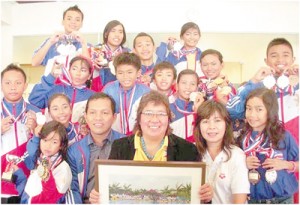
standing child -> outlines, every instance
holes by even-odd
[[[202,71],[204,75],[203,77],[200,77],[199,87],[201,91],[205,93],[207,99],[214,99],[225,104],[226,104],[229,98],[235,95],[236,95],[236,90],[232,83],[231,84],[227,78],[226,80],[226,76],[222,75],[221,72],[224,66],[222,54],[218,51],[213,49],[208,49],[203,52],[202,52],[200,60],[201,68]]]
[[[158,92],[167,96],[169,100],[169,103],[173,103],[175,101],[176,97],[175,95],[176,91],[176,83],[177,73],[175,68],[174,65],[166,61],[164,61],[155,65],[153,71],[153,83],[151,84],[151,88],[158,91]]]
[[[141,97],[146,93],[150,91],[150,88],[145,85],[136,82],[138,76],[140,72],[141,62],[139,58],[136,54],[132,53],[124,52],[117,56],[114,60],[114,68],[115,66],[117,80],[108,84],[104,87],[103,92],[113,97],[116,103],[116,108],[117,118],[113,126],[115,130],[127,135],[131,133],[132,130],[135,123],[136,115],[137,108]]]
[[[67,68],[71,59],[79,53],[86,57],[89,57],[88,46],[86,41],[82,34],[79,31],[82,26],[83,22],[84,15],[82,11],[76,5],[69,8],[63,12],[63,17],[62,24],[64,27],[64,32],[56,32],[54,35],[47,39],[45,41],[34,53],[32,60],[32,65],[37,66],[42,65],[46,67],[45,72],[46,77],[51,71],[53,63],[57,61],[58,62],[63,64],[65,68]]]
[[[113,20],[108,22],[104,29],[103,34],[103,44],[96,45],[95,48],[92,48],[92,54],[93,52],[92,58],[95,68],[93,75],[93,80],[92,89],[99,92],[102,88],[104,86],[109,82],[116,80],[115,71],[113,67],[112,63],[115,57],[121,53],[125,52],[129,52],[131,49],[124,47],[126,40],[126,33],[125,28],[123,24],[117,20]],[[100,47],[99,51],[95,51],[95,49],[99,48]]]
[[[46,108],[48,105],[48,100],[53,94],[58,93],[62,93],[68,96],[71,102],[72,112],[71,122],[76,123],[79,119],[83,115],[87,99],[94,93],[92,90],[88,89],[86,83],[90,77],[92,70],[92,66],[89,60],[82,56],[76,56],[71,60],[70,64],[70,68],[68,73],[66,73],[66,76],[69,76],[68,79],[63,80],[60,84],[55,84],[55,81],[58,76],[55,72],[58,69],[60,69],[60,67],[54,64],[52,70],[51,74],[41,77],[41,83],[34,86],[32,91],[29,97],[29,101],[33,104],[42,109]]]
[[[194,126],[194,118],[195,112],[197,108],[204,100],[200,93],[198,94],[200,97],[197,96],[198,99],[194,102],[190,98],[191,94],[198,90],[198,77],[197,73],[191,70],[187,69],[180,72],[177,79],[177,98],[174,102],[170,104],[170,107],[174,116],[172,120],[171,125],[174,134],[182,138],[188,140],[186,141],[194,142],[193,132]]]
[[[150,86],[151,80],[152,80],[154,64],[153,60],[153,56],[155,51],[155,46],[153,38],[148,34],[143,32],[139,33],[139,35],[138,33],[133,42],[133,52],[140,58],[141,62],[141,76],[139,76],[138,81],[148,86]]]
[[[283,122],[286,129],[291,132],[292,136],[294,136],[298,145],[299,143],[299,73],[299,65],[293,64],[295,63],[295,59],[292,46],[289,41],[283,38],[275,38],[268,44],[267,48],[265,61],[268,67],[264,67],[259,70],[251,80],[241,87],[239,89],[239,93],[228,101],[227,108],[229,111],[232,118],[243,118],[245,111],[245,106],[244,106],[246,97],[251,91],[259,87],[264,87],[272,88],[276,93],[279,106],[279,119]]]
[[[37,125],[36,120],[36,113],[40,113],[40,110],[36,107],[24,101],[22,96],[27,87],[26,76],[25,72],[18,66],[10,63],[1,73],[1,90],[4,97],[1,101],[1,173],[1,177],[7,165],[9,164],[7,160],[7,154],[14,155],[19,157],[23,156],[26,150],[26,144]],[[3,203],[19,203],[16,201],[10,201],[10,197],[17,195],[17,191],[13,183],[1,180],[1,197]],[[30,174],[24,163],[20,163],[20,165],[24,170],[27,175]]]
[[[277,97],[274,91],[264,88],[259,88],[251,92],[246,99],[246,118],[247,122],[244,131],[241,135],[241,146],[247,156],[247,166],[249,170],[249,181],[251,182],[250,203],[276,203],[274,204],[282,203],[293,204],[293,195],[298,189],[298,182],[293,173],[299,169],[299,149],[293,137],[289,132],[285,130],[280,120],[279,122]]]
[[[40,139],[39,144],[38,160],[36,164],[36,168],[31,173],[28,179],[25,177],[23,170],[16,165],[12,164],[10,168],[14,170],[14,175],[16,178],[15,183],[21,198],[21,203],[37,203],[41,204],[44,203],[53,204],[62,202],[64,195],[70,186],[72,178],[71,169],[66,161],[66,156],[68,144],[68,140],[64,126],[60,122],[52,121],[43,125],[39,134],[38,133]]]
[[[180,35],[180,39],[184,42],[182,46],[175,38],[169,38],[167,43],[162,42],[156,51],[157,59],[156,63],[163,61],[168,61],[172,63],[175,67],[178,73],[185,69],[190,69],[196,72],[200,78],[203,74],[200,68],[200,64],[199,62],[201,54],[201,50],[197,46],[200,39],[201,35],[199,27],[196,23],[192,22],[188,22],[183,25],[181,29]]]
[[[247,200],[247,194],[250,193],[250,186],[247,175],[248,175],[248,170],[246,164],[246,157],[242,150],[239,147],[235,146],[233,135],[232,124],[231,120],[225,106],[218,102],[212,100],[208,100],[200,105],[197,112],[196,125],[195,124],[194,134],[197,148],[203,161],[207,163],[207,182],[214,188],[214,192],[212,200],[212,204],[245,204]]]

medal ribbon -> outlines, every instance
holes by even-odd
[[[62,161],[62,157],[60,153],[55,153],[57,154],[52,155],[49,160],[50,161],[52,162],[50,169],[52,170],[56,168],[60,163]],[[41,155],[41,156],[38,162],[38,164],[42,164],[44,166],[42,163],[42,161],[46,159],[47,160],[48,160],[47,157],[43,156],[42,152]]]
[[[23,124],[26,120],[26,116],[25,118],[26,112],[26,103],[27,102],[23,101],[22,109],[19,115],[15,117],[16,113],[15,114],[15,115],[11,113],[7,107],[3,102],[3,99],[1,103],[2,107],[2,110],[5,112],[6,116],[10,116],[14,119],[14,123],[18,122],[17,121],[21,119],[21,120]],[[4,114],[2,113],[3,118],[4,118]]]
[[[128,120],[129,114],[131,111],[133,98],[135,93],[136,86],[135,85],[132,89],[132,91],[129,99],[129,103],[127,106],[127,91],[124,91],[124,103],[123,100],[121,90],[119,93],[120,106],[119,110],[120,116],[120,120],[121,130],[123,134],[129,134],[130,130],[129,129],[129,122]]]
[[[74,130],[75,134],[75,137],[76,141],[79,141],[78,132],[75,128],[75,125],[73,123],[69,122],[69,125],[71,125],[71,130],[67,133],[68,137]]]
[[[181,57],[191,53],[194,53],[195,52],[197,48],[192,48],[194,49],[187,50],[183,48],[179,50],[174,50],[174,49],[170,52],[178,59],[182,58]]]
[[[5,112],[6,116],[11,116],[14,120],[13,124],[14,128],[16,144],[17,148],[19,146],[18,135],[17,125],[17,121],[21,119],[21,123],[24,124],[25,124],[27,117],[25,116],[27,111],[26,110],[26,103],[27,102],[23,101],[22,109],[20,113],[17,117],[15,117],[16,113],[15,103],[14,105],[13,103],[13,114],[11,114],[9,110],[3,102],[3,99],[1,103],[2,106],[2,110]],[[3,117],[4,119],[4,114],[2,113],[1,113]]]
[[[104,47],[103,51],[105,54],[106,58],[110,61],[112,61],[112,58],[123,52],[123,50],[121,46],[120,46],[114,51],[111,50],[109,46],[105,44]]]
[[[195,50],[196,53],[195,54],[194,67],[193,71],[197,72],[196,71],[196,66],[197,58],[196,60],[197,56],[197,50]],[[187,69],[189,69],[188,58],[187,60]],[[196,49],[196,48],[195,47],[195,49]]]
[[[268,137],[262,145],[262,141],[264,140],[264,135],[263,133],[259,134],[258,133],[252,141],[252,143],[250,143],[251,139],[251,132],[248,132],[247,136],[245,138],[242,142],[242,147],[244,151],[247,156],[255,156],[257,152],[264,155],[268,158],[274,158],[283,159],[283,153],[272,148],[272,143],[269,143],[269,141]]]
[[[175,105],[176,110],[184,115],[185,121],[185,138],[186,140],[189,136],[188,135],[188,123],[187,116],[195,113],[192,111],[192,112],[180,109],[177,105],[175,100],[174,106]],[[185,105],[185,108],[187,108],[188,104],[187,102]],[[192,126],[194,126],[194,123],[192,123]]]
[[[242,147],[244,151],[247,156],[255,156],[259,149],[260,144],[261,144],[264,139],[264,135],[263,133],[259,134],[256,135],[252,141],[251,138],[251,132],[248,132],[248,133],[244,139],[243,139],[242,143]],[[253,142],[250,142],[251,141]]]

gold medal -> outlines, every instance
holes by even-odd
[[[221,77],[217,77],[213,82],[218,85],[221,85],[224,81],[225,80]]]
[[[221,93],[225,95],[229,95],[231,93],[232,89],[230,86],[225,86],[221,88]]]
[[[40,177],[43,181],[47,181],[50,175],[48,168],[44,166],[41,164],[37,167],[37,172]]]
[[[43,181],[47,181],[49,178],[50,174],[48,169],[48,165],[49,163],[47,159],[45,158],[43,159],[42,159],[40,164],[39,164],[37,168],[37,172],[40,177]]]
[[[274,170],[267,170],[265,174],[266,181],[270,184],[272,184],[276,181],[277,177],[277,172]]]
[[[248,174],[249,182],[253,184],[254,185],[258,183],[260,179],[260,175],[258,171],[254,169],[253,169],[251,170],[250,170]]]
[[[292,87],[296,86],[299,82],[299,76],[295,75],[290,75],[289,78],[289,82]]]

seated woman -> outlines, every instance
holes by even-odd
[[[144,161],[199,161],[199,155],[195,145],[171,133],[172,131],[170,127],[171,113],[168,100],[166,96],[155,91],[151,91],[142,97],[137,111],[137,119],[133,135],[119,139],[113,142],[109,159]],[[200,189],[199,194],[202,201],[207,202],[211,200],[213,194],[212,187],[205,183]],[[93,189],[90,195],[90,203],[99,203],[100,195]]]

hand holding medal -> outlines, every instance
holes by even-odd
[[[201,92],[192,92],[190,95],[189,101],[192,101],[194,103],[193,106],[193,111],[196,112],[197,112],[198,107],[205,101],[205,93]]]
[[[169,37],[168,40],[167,45],[167,49],[171,51],[174,50],[172,51],[177,51],[181,50],[182,46],[180,42],[175,38],[173,37]]]
[[[29,110],[28,112],[27,110],[26,117],[27,119],[25,124],[26,126],[29,130],[29,131],[33,131],[36,127],[37,126],[36,119],[36,113],[31,110]]]

